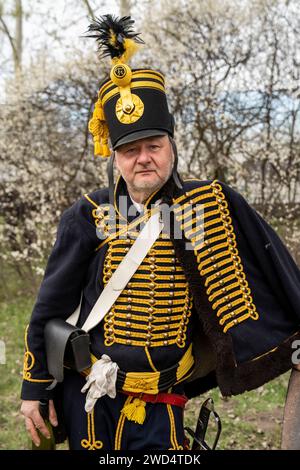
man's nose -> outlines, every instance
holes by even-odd
[[[137,163],[144,165],[150,162],[151,158],[150,159],[150,154],[147,149],[148,148],[143,147],[140,151],[137,158]]]

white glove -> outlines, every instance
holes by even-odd
[[[101,358],[93,364],[90,374],[86,378],[87,382],[81,390],[82,394],[88,389],[85,406],[85,412],[91,412],[97,400],[101,397],[107,394],[111,398],[115,398],[116,394],[116,388],[117,372],[119,368],[116,362],[112,362],[110,357],[104,354]]]

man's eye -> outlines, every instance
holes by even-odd
[[[154,150],[155,150],[159,148],[159,146],[154,144],[149,147]]]

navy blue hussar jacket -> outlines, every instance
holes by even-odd
[[[158,199],[172,207],[172,220],[169,238],[178,262],[178,278],[186,278],[193,305],[193,314],[185,329],[184,340],[156,343],[160,347],[148,347],[158,371],[176,364],[192,340],[195,347],[196,364],[195,373],[185,385],[185,391],[188,396],[194,396],[218,384],[224,395],[237,394],[257,387],[286,371],[292,366],[293,341],[300,338],[300,271],[285,246],[274,231],[245,200],[241,195],[225,184],[217,181],[191,180],[184,182],[183,190],[178,190],[170,179],[163,188],[148,199],[145,210]],[[108,190],[104,189],[85,196],[64,212],[58,229],[56,242],[49,258],[46,270],[26,333],[24,371],[22,399],[38,399],[51,397],[51,392],[46,390],[52,379],[47,370],[43,334],[45,323],[53,317],[67,318],[76,308],[83,290],[83,299],[79,324],[82,325],[104,287],[110,236],[102,242],[97,235],[95,226],[100,227],[97,206],[108,204]],[[90,332],[93,353],[98,357],[105,353],[110,354],[123,370],[151,370],[144,349],[139,346],[139,342],[121,341],[112,349],[108,341],[109,333],[100,324]],[[121,212],[118,196],[123,195],[130,201],[124,181],[120,178],[115,195],[115,204],[118,209],[118,217],[134,224],[135,218]],[[144,283],[151,282],[146,276]]]

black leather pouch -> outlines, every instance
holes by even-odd
[[[63,320],[58,318],[50,320],[46,325],[44,332],[48,370],[57,382],[62,382],[64,375],[64,367],[80,372],[90,367],[91,367],[90,342],[89,334],[77,327],[69,324]]]

